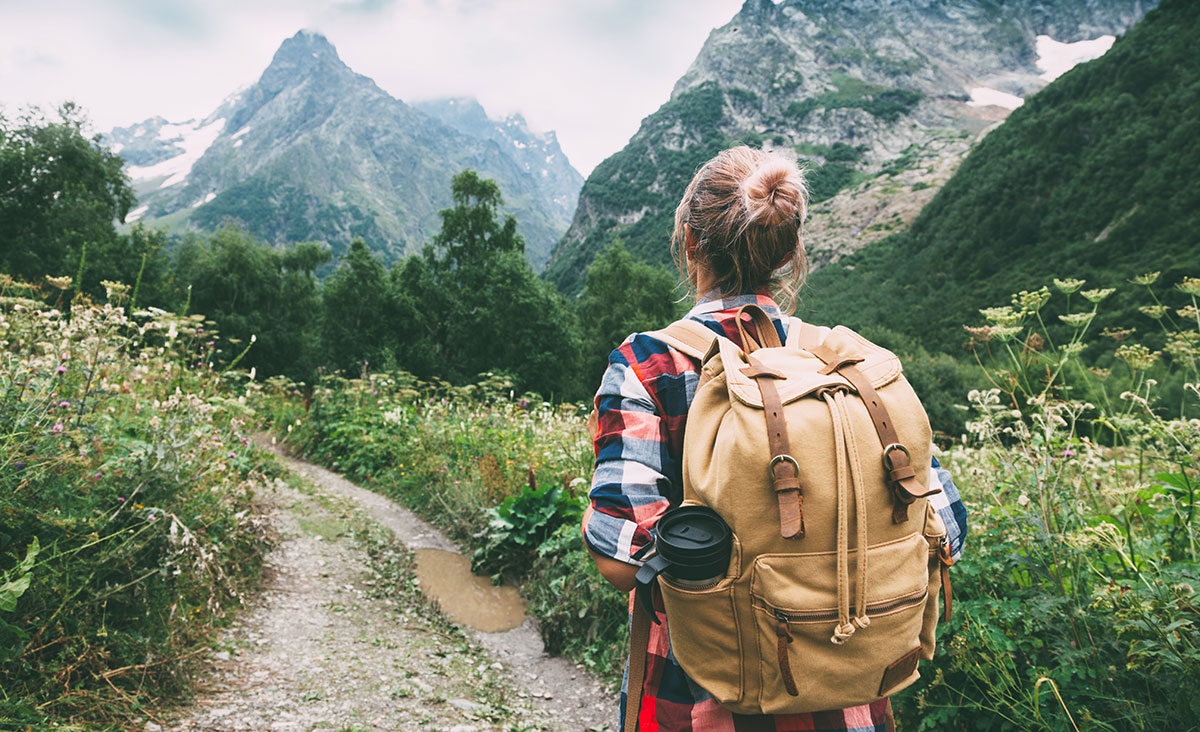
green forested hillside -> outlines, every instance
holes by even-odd
[[[1046,84],[1037,66],[1039,35],[1067,43],[1123,33],[1157,0],[1008,0],[948,0],[937,3],[852,0],[748,0],[730,22],[713,31],[665,104],[645,119],[626,145],[595,168],[583,186],[570,228],[553,251],[544,276],[568,295],[583,289],[585,267],[613,241],[620,238],[631,253],[650,264],[668,265],[672,213],[694,171],[717,151],[741,141],[759,147],[797,152],[810,168],[814,203],[882,175],[871,187],[879,197],[905,209],[904,222],[932,193],[907,201],[914,179],[897,186],[890,181],[899,171],[914,168],[916,152],[931,165],[923,187],[941,187],[967,146],[997,115],[968,103],[968,92],[980,86],[1028,97]],[[824,230],[817,250],[846,254],[879,238],[862,232],[885,221],[873,207],[842,201],[820,210],[817,219],[838,222]]]
[[[1137,327],[1139,335],[1156,333],[1160,328],[1141,312],[1128,279],[1149,271],[1162,271],[1160,282],[1171,284],[1200,270],[1200,60],[1200,3],[1172,0],[1150,13],[1103,57],[1073,70],[1033,97],[979,144],[954,176],[909,229],[813,275],[802,308],[806,317],[818,321],[837,321],[855,326],[880,325],[918,337],[929,347],[955,352],[967,339],[961,325],[979,321],[978,308],[1007,304],[1012,292],[1035,289],[1057,277],[1085,278],[1089,287],[1117,287],[1117,291],[1092,329],[1096,334],[1107,326]]]

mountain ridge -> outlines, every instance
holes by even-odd
[[[1046,85],[1037,66],[1037,35],[1051,31],[1072,39],[1120,32],[1156,3],[1137,0],[1031,0],[1003,6],[983,0],[956,0],[947,3],[876,0],[829,2],[822,0],[748,0],[730,22],[714,30],[663,106],[646,118],[626,146],[597,166],[585,182],[571,226],[553,252],[545,276],[569,293],[581,288],[583,271],[596,254],[617,238],[642,260],[666,265],[672,210],[696,167],[723,148],[742,143],[798,153],[810,165],[814,218],[822,214],[822,203],[871,179],[886,176],[878,188],[890,189],[893,170],[930,167],[930,175],[910,182],[904,193],[913,203],[899,219],[879,225],[903,226],[930,196],[926,189],[939,187],[973,143],[1008,111],[973,99],[973,93],[992,92],[1018,99]],[[830,238],[811,242],[819,266],[871,243],[851,215],[824,227]],[[934,136],[965,138],[924,162],[912,159]]]
[[[440,227],[438,211],[450,205],[450,177],[468,166],[497,181],[505,197],[507,211],[517,216],[530,261],[539,266],[570,220],[582,177],[572,168],[554,136],[534,133],[523,124],[510,126],[507,139],[554,157],[537,168],[519,146],[502,147],[494,137],[471,134],[390,95],[369,78],[347,67],[324,35],[306,29],[285,40],[255,83],[231,95],[205,118],[175,125],[159,117],[109,132],[104,138],[128,161],[140,202],[132,217],[179,230],[211,230],[229,219],[241,222],[250,232],[274,244],[305,240],[325,240],[338,252],[359,235],[390,260],[418,250]]]

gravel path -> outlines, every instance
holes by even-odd
[[[458,550],[444,536],[403,508],[324,469],[281,455],[279,459],[305,482],[301,491],[280,482],[271,498],[273,522],[280,538],[267,560],[265,591],[222,639],[193,703],[181,710],[165,728],[182,732],[252,730],[365,732],[369,730],[421,730],[431,732],[461,732],[550,730],[568,732],[610,729],[618,704],[599,682],[573,663],[545,655],[533,618],[509,632],[485,633],[455,626],[416,592],[409,550],[423,549]],[[373,528],[376,542],[361,538]],[[148,732],[164,729],[150,722]]]

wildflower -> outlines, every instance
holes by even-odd
[[[1139,306],[1139,311],[1151,318],[1157,320],[1161,319],[1166,314],[1167,307],[1162,305],[1147,305],[1145,306]]]
[[[1200,297],[1200,278],[1192,277],[1185,277],[1180,283],[1176,285],[1176,288],[1184,292],[1195,297]]]
[[[70,406],[70,402],[65,400],[59,403],[58,406],[62,408],[67,408]]]
[[[1077,291],[1085,284],[1085,280],[1073,278],[1059,279],[1055,278],[1052,283],[1063,293],[1069,295]]]
[[[46,274],[46,279],[53,287],[64,291],[71,288],[72,283],[72,278],[68,276],[58,277],[53,277]]]
[[[230,459],[234,459],[237,457],[235,452],[230,451],[232,452],[229,452],[228,456]]]
[[[1081,328],[1089,324],[1095,316],[1095,312],[1082,312],[1058,316],[1062,322],[1075,329]]]
[[[1195,319],[1200,318],[1200,309],[1192,305],[1188,305],[1178,309],[1177,314],[1183,318],[1188,319]]]
[[[1023,327],[1017,326],[1006,326],[1002,327],[997,327],[993,329],[993,336],[1001,341],[1009,341],[1016,337],[1021,331]]]
[[[1002,325],[1014,325],[1020,321],[1020,314],[1014,312],[1012,306],[1004,306],[982,309],[979,311],[988,321]]]
[[[124,497],[119,496],[116,500],[121,503],[124,503],[126,500],[126,498]]]
[[[121,299],[129,292],[130,286],[122,283],[106,280],[100,282],[106,291],[106,297],[108,300]]]
[[[57,433],[61,433],[65,428],[63,424],[57,422],[52,428],[52,432]]]
[[[1143,274],[1132,279],[1131,282],[1137,285],[1148,286],[1154,283],[1158,279],[1160,272],[1156,271]]]
[[[1123,341],[1129,336],[1136,332],[1136,328],[1121,329],[1105,328],[1101,333],[1103,336],[1112,338],[1119,342]]]
[[[995,326],[986,326],[976,327],[964,326],[964,328],[971,336],[971,345],[988,342],[992,339]]]
[[[1081,295],[1086,299],[1093,303],[1098,303],[1111,295],[1115,290],[1115,288],[1102,288],[1082,291]]]
[[[1023,493],[1018,497],[1017,502],[1020,506],[1025,507],[1031,502],[1029,497],[1024,493]]]
[[[1063,451],[1063,458],[1071,458],[1075,456],[1075,451],[1069,448],[1068,448]]]
[[[93,476],[93,480],[98,480],[102,477],[102,473],[100,472],[96,472]]]
[[[1120,346],[1117,350],[1115,355],[1126,362],[1132,370],[1138,371],[1148,368],[1158,357],[1158,352],[1152,352],[1146,346],[1139,344],[1129,344]]]
[[[157,515],[152,513],[148,515],[148,519],[151,521],[155,521],[158,517]]]
[[[62,374],[66,372],[68,368],[64,365],[59,365],[56,370],[58,374]]]
[[[1022,313],[1038,312],[1050,298],[1051,294],[1048,288],[1044,287],[1034,292],[1022,291],[1012,296],[1012,301],[1014,305],[1019,307]]]

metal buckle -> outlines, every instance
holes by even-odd
[[[788,462],[793,466],[794,472],[794,477],[799,477],[799,464],[793,456],[786,454],[781,454],[772,458],[769,465],[769,473],[774,477],[774,467],[780,462]]]
[[[899,443],[892,443],[884,447],[882,459],[885,469],[889,472],[894,469],[893,463],[890,457],[890,453],[894,450],[899,450],[903,452],[911,464],[911,454],[905,446]]]

